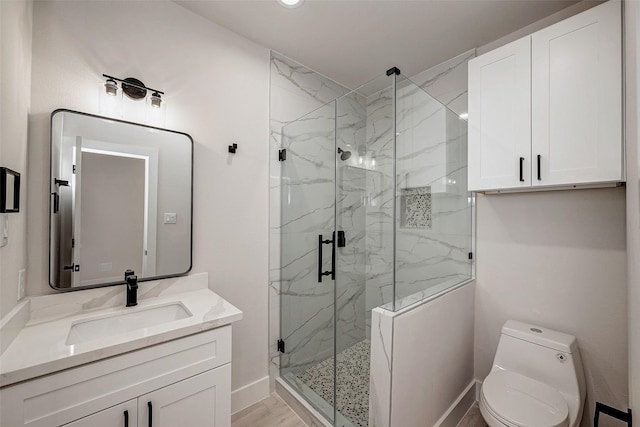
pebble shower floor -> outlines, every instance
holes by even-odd
[[[342,415],[350,420],[357,427],[368,427],[369,391],[370,356],[370,340],[364,340],[338,353],[336,373],[337,383],[336,391],[337,399],[335,407]],[[303,382],[317,394],[330,404],[334,404],[333,377],[334,373],[333,358],[329,358],[307,369],[296,374],[297,378]]]

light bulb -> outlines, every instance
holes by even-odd
[[[105,84],[105,90],[106,94],[112,96],[116,96],[117,94],[117,90],[118,90],[116,82],[112,79],[108,79]]]
[[[278,0],[279,3],[283,6],[289,8],[293,8],[298,7],[302,4],[304,0]]]
[[[160,108],[162,102],[160,94],[158,92],[154,92],[151,96],[150,101],[151,106],[154,108]]]

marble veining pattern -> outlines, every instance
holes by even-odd
[[[275,388],[274,380],[280,375],[280,365],[296,370],[313,363],[325,355],[324,349],[332,347],[333,335],[333,293],[328,281],[322,284],[317,283],[317,235],[333,229],[334,166],[335,104],[326,104],[347,93],[348,89],[277,53],[271,51],[270,129],[270,240],[269,327],[271,391]],[[276,348],[277,338],[284,338],[289,351],[281,358]],[[278,150],[286,148],[289,162],[278,162]],[[342,298],[352,302],[354,293],[345,293]],[[287,203],[286,209],[282,210],[282,203]]]
[[[415,80],[424,88],[435,92],[439,98],[433,98],[415,85],[404,80],[397,91],[396,161],[398,194],[405,188],[429,187],[431,196],[430,205],[430,227],[410,227],[403,215],[401,194],[397,203],[400,223],[396,233],[396,264],[392,265],[393,254],[383,243],[392,238],[393,192],[390,185],[379,185],[379,204],[367,207],[367,258],[372,264],[367,270],[367,310],[389,303],[394,294],[391,271],[395,268],[395,298],[402,299],[414,294],[424,294],[425,289],[444,281],[468,277],[472,271],[468,256],[471,243],[471,208],[466,191],[466,125],[455,113],[443,106],[455,101],[461,113],[466,111],[466,63],[475,53],[470,51],[418,76]],[[376,170],[382,174],[381,183],[392,182],[393,141],[392,137],[393,123],[384,107],[388,94],[382,91],[367,98],[367,142],[369,150],[376,153]]]
[[[457,115],[466,111],[466,63],[476,52],[470,51],[414,77],[420,88],[407,80],[402,82],[397,93],[396,158],[398,189],[428,187],[430,196],[430,228],[397,228],[396,264],[393,263],[393,124],[392,94],[390,86],[375,93],[354,92],[344,96],[349,90],[274,52],[271,59],[270,184],[270,350],[272,379],[280,374],[279,369],[292,374],[311,369],[332,355],[334,337],[340,352],[367,338],[378,343],[371,346],[384,349],[379,339],[374,341],[371,309],[393,301],[394,295],[405,303],[429,297],[429,288],[461,281],[469,277],[471,269],[468,253],[470,249],[471,209],[466,189],[466,125]],[[329,239],[333,227],[346,232],[347,246],[336,249],[335,308],[333,283],[326,276],[321,284],[317,282],[318,233]],[[371,395],[383,394],[384,381],[375,383],[372,374]],[[280,356],[274,342],[281,337],[286,341],[287,352]],[[326,245],[322,271],[330,270],[330,247]],[[352,155],[342,161],[336,154],[336,145]],[[287,162],[278,162],[279,148],[287,148]],[[392,281],[394,268],[396,272],[395,290]],[[421,89],[427,89],[434,99]]]

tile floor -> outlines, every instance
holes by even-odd
[[[273,395],[245,409],[238,412],[232,416],[231,427],[305,427],[306,425],[281,398],[274,394]]]
[[[279,396],[273,394],[267,398],[233,415],[231,427],[305,427],[307,426]],[[456,427],[488,427],[482,417],[477,403],[475,403]]]
[[[458,424],[457,427],[487,427],[487,425],[482,417],[477,401],[469,410],[463,418]]]

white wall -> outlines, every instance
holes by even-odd
[[[507,319],[515,319],[570,333],[577,337],[585,369],[589,406],[585,411],[584,421],[591,422],[595,400],[620,408],[627,408],[627,339],[625,223],[625,190],[611,189],[560,191],[519,194],[506,194],[477,197],[477,274],[475,344],[475,376],[481,381],[489,373],[500,335],[500,327]]]
[[[34,8],[32,103],[29,154],[29,273],[28,292],[32,295],[50,293],[47,277],[48,227],[49,116],[54,109],[61,107],[98,114],[101,73],[122,77],[133,76],[166,92],[167,111],[165,127],[189,133],[194,139],[194,213],[193,272],[209,272],[209,287],[245,312],[243,320],[234,325],[233,352],[233,377],[234,401],[257,401],[268,393],[267,359],[268,115],[269,51],[196,15],[171,2],[127,2],[126,13],[114,2],[37,2]],[[236,156],[227,154],[227,145],[233,142],[240,144]]]
[[[32,12],[33,6],[30,1],[22,0],[18,1],[0,1],[0,166],[7,167],[21,173],[21,201],[20,212],[7,214],[9,226],[9,242],[7,246],[0,248],[0,319],[16,305],[17,297],[18,270],[27,267],[27,226],[26,222],[27,214],[26,192],[27,186],[27,143],[28,115],[30,106],[31,76]]]
[[[627,147],[627,222],[628,297],[629,353],[629,406],[636,414],[640,413],[640,309],[640,249],[640,134],[639,129],[640,115],[640,3],[636,0],[625,2],[626,57],[627,63],[626,85],[627,129],[626,137]]]

